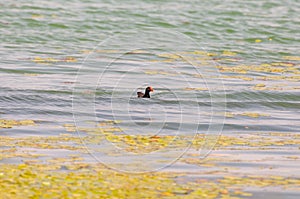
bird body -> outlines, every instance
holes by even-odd
[[[137,92],[138,99],[139,98],[150,98],[150,92],[153,92],[155,90],[151,87],[147,87],[145,90],[145,93],[141,92]]]

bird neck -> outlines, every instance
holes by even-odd
[[[146,89],[145,92],[144,96],[142,97],[150,98],[150,91]]]

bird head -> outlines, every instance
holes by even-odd
[[[154,92],[154,89],[151,87],[147,87],[146,90],[150,92]]]

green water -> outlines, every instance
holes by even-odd
[[[38,121],[38,126],[14,129],[0,129],[0,132],[15,136],[28,136],[55,135],[64,131],[63,124],[75,122],[79,126],[89,126],[88,122],[96,122],[108,120],[120,120],[119,127],[124,129],[127,134],[193,135],[197,133],[217,135],[269,132],[299,133],[300,104],[299,99],[300,53],[300,2],[296,0],[252,1],[168,1],[102,1],[90,0],[50,1],[23,0],[15,2],[11,1],[0,3],[0,82],[0,117],[7,119],[30,119]],[[136,99],[136,91],[142,91],[150,84],[155,90],[150,99]],[[247,117],[242,113],[255,113],[267,116],[257,117]],[[169,55],[188,55],[188,59],[174,58]],[[177,152],[174,157],[180,156],[185,150]],[[226,117],[226,113],[232,113],[235,117]],[[208,152],[211,146],[207,146]]]

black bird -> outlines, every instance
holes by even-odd
[[[139,92],[137,92],[138,99],[139,98],[150,98],[150,92],[154,92],[154,89],[152,87],[148,87],[145,89],[145,93]]]

